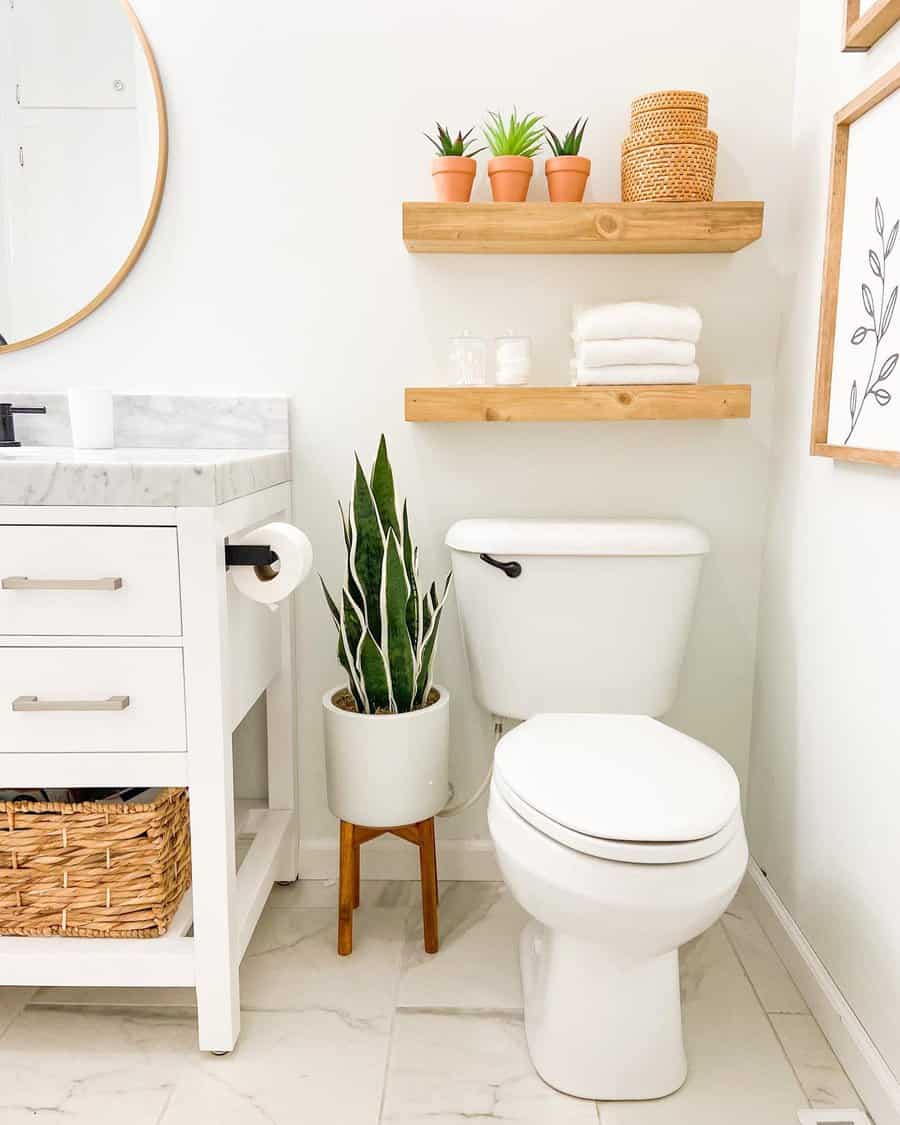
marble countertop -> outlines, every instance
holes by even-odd
[[[104,450],[77,450],[63,447],[27,446],[0,450],[0,505],[203,507],[217,505],[290,480],[290,456],[286,450],[256,449],[189,449],[119,448]]]

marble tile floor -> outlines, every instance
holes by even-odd
[[[525,917],[500,884],[441,884],[441,952],[433,958],[422,953],[418,885],[367,880],[356,916],[354,954],[339,959],[334,951],[336,886],[325,881],[274,889],[242,966],[242,1034],[234,1053],[220,1059],[196,1050],[193,992],[183,989],[0,989],[0,1122],[6,1125],[65,1122],[69,1125],[185,1125],[213,1121],[218,1125],[457,1125],[478,1120],[550,1125],[796,1125],[799,1107],[860,1107],[857,1095],[740,892],[723,920],[682,951],[682,984],[690,1073],[686,1086],[668,1098],[642,1103],[594,1103],[567,1097],[545,1086],[532,1070],[524,1041],[516,941]]]

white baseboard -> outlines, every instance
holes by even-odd
[[[762,927],[773,944],[866,1106],[875,1125],[900,1125],[900,1084],[820,959],[756,863],[751,860],[749,871],[753,909]]]
[[[438,876],[440,880],[455,881],[499,881],[502,877],[497,864],[493,846],[489,840],[450,840],[437,841]],[[418,849],[405,841],[390,837],[382,837],[364,844],[361,851],[361,872],[364,879],[419,880]],[[336,879],[338,871],[338,842],[333,837],[301,840],[301,877],[308,879]]]

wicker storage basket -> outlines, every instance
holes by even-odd
[[[668,130],[676,128],[706,129],[708,121],[707,113],[703,110],[681,107],[660,107],[631,113],[631,132],[636,133],[652,130]]]
[[[649,93],[633,100],[631,106],[631,131],[635,132],[643,128],[640,119],[642,115],[651,111],[663,111],[688,110],[703,117],[695,123],[704,128],[708,121],[708,96],[697,91],[675,90],[666,90]]]
[[[0,935],[45,936],[148,938],[164,935],[190,883],[189,799],[186,789],[166,789],[147,804],[88,802],[76,804],[25,802],[0,802]]]
[[[714,195],[718,135],[707,129],[676,128],[667,130],[652,130],[633,134],[622,142],[622,197],[625,202],[668,201],[672,202],[711,201]]]

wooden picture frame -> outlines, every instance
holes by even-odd
[[[870,252],[867,280],[883,287],[879,302],[873,301],[871,289],[866,295],[867,284],[863,284],[861,320],[868,313],[876,328],[856,328],[850,343],[870,345],[864,332],[875,336],[875,351],[861,401],[855,379],[850,400],[851,431],[845,444],[828,443],[844,236],[851,126],[900,89],[900,68],[899,64],[840,110],[834,118],[833,147],[821,299],[810,453],[815,456],[900,467],[900,439],[896,449],[866,448],[849,444],[861,410],[871,394],[879,405],[881,400],[874,394],[883,395],[886,388],[876,387],[879,381],[887,381],[894,367],[882,378],[883,367],[876,376],[876,362],[884,363],[887,353],[879,357],[878,348],[886,333],[884,319],[887,260],[897,240],[893,213],[887,223],[876,195],[874,223],[882,228],[872,239],[881,238],[881,246],[888,251],[880,257]],[[896,388],[895,410],[900,413],[900,390]],[[894,309],[888,295],[888,326]],[[868,304],[880,305],[877,315]],[[900,262],[900,248],[898,244],[896,261]],[[859,385],[867,375],[863,369]],[[896,343],[896,325],[892,341]],[[895,381],[900,383],[900,370]]]
[[[844,47],[844,51],[866,51],[892,27],[900,18],[900,0],[875,0],[860,16],[861,0],[846,0]]]

